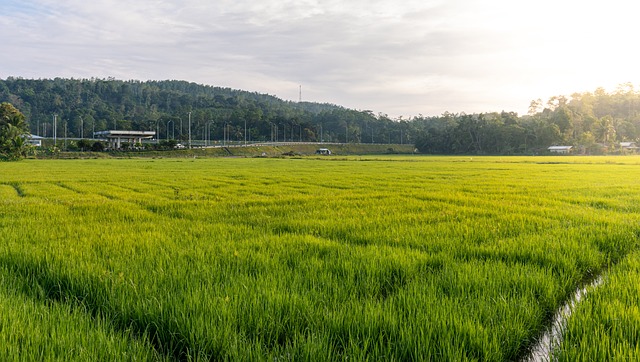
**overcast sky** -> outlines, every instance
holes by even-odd
[[[146,80],[176,79],[271,94],[283,99],[298,100],[301,85],[303,101],[328,102],[351,108],[387,114],[392,117],[464,112],[514,111],[525,114],[532,99],[594,90],[600,86],[613,91],[620,83],[640,84],[640,63],[637,39],[640,3],[630,0],[332,0],[127,0],[0,0],[0,78],[11,76],[29,78],[106,78]]]

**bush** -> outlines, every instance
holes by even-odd
[[[95,141],[91,147],[91,151],[96,152],[100,152],[104,151],[105,148],[103,143],[98,141]]]
[[[82,139],[77,142],[77,144],[78,148],[83,152],[91,149],[92,148],[92,144],[90,140]]]

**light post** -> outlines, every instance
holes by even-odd
[[[209,123],[206,123],[204,129],[203,139],[205,147],[208,147],[209,145]]]
[[[53,116],[53,132],[54,144],[54,148],[57,144],[57,116],[55,113]]]
[[[156,122],[156,144],[160,143],[159,142],[160,135],[159,132],[159,118]]]
[[[228,131],[228,124],[225,120],[223,131],[223,146],[226,146],[227,135]]]
[[[211,143],[211,125],[214,124],[215,126],[215,122],[213,120],[209,120],[209,122],[207,124],[208,129],[207,132],[207,140],[209,146]]]
[[[189,125],[188,129],[189,135],[188,144],[190,149],[192,147],[191,140],[191,112],[188,112],[189,120]]]
[[[173,122],[173,120],[169,120],[167,121],[166,130],[167,133],[166,138],[168,142],[169,139],[169,131],[168,126],[169,128],[169,123]],[[172,124],[175,125],[175,124],[176,123]]]

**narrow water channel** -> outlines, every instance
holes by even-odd
[[[588,289],[596,287],[603,283],[602,275],[589,284],[581,288],[577,289],[572,298],[557,311],[554,317],[552,324],[532,349],[529,355],[522,362],[551,362],[553,359],[553,353],[561,344],[564,332],[566,328],[567,321],[576,306],[587,293]]]

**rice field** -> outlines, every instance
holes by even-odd
[[[10,361],[36,360],[225,361],[323,361],[406,360],[507,361],[523,359],[551,321],[556,310],[568,300],[576,289],[604,273],[603,285],[586,296],[568,322],[564,339],[554,355],[561,360],[629,360],[639,356],[638,277],[640,270],[640,157],[382,157],[266,159],[262,158],[37,160],[0,164],[0,359]]]

